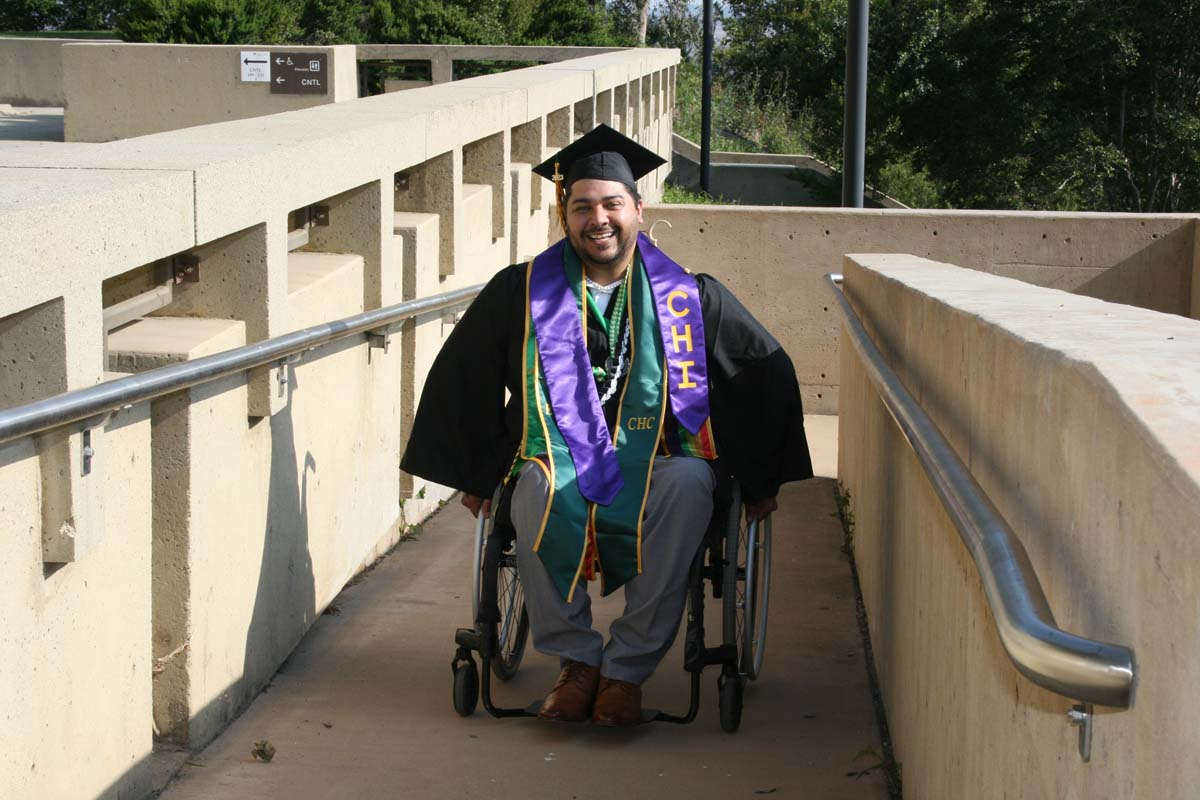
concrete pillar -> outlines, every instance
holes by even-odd
[[[511,161],[535,166],[543,161],[542,154],[546,137],[546,121],[543,116],[512,128],[510,137]],[[537,177],[531,180],[529,207],[513,206],[512,214],[516,215],[519,208],[524,208],[527,214],[543,206],[543,193],[551,189],[549,183]]]
[[[327,199],[320,203],[329,207],[329,225],[312,227],[309,231],[308,251],[357,254],[364,260],[364,310],[371,310],[401,302],[401,275],[396,266],[396,256],[393,251],[393,190],[380,181],[376,181]]]
[[[613,88],[613,120],[612,127],[624,134],[629,135],[628,124],[629,115],[628,110],[629,100],[628,83],[622,83]]]
[[[639,79],[640,87],[640,101],[639,105],[640,123],[639,130],[643,136],[642,140],[644,144],[650,141],[648,138],[650,126],[654,116],[652,108],[653,104],[653,84],[651,76],[647,75]]]
[[[616,127],[613,122],[614,111],[613,104],[613,91],[610,89],[599,92],[596,98],[595,113],[597,123],[607,124],[611,127]]]
[[[546,130],[547,146],[555,148],[563,148],[573,140],[573,123],[572,108],[568,106],[549,113],[546,118]]]
[[[205,709],[195,698],[204,688],[196,673],[211,657],[202,638],[194,641],[195,613],[202,611],[200,602],[193,609],[193,581],[199,578],[193,533],[211,507],[201,487],[217,477],[202,474],[221,463],[222,483],[240,472],[232,465],[244,459],[237,430],[226,431],[228,420],[240,418],[244,396],[245,377],[240,375],[166,396],[152,402],[153,515],[152,578],[152,655],[154,659],[153,711],[157,734],[176,743],[197,745],[217,731],[217,724],[194,718]],[[109,360],[114,369],[134,373],[197,358],[245,345],[247,324],[239,320],[155,317],[143,319],[110,335]],[[243,481],[229,480],[224,497],[248,519],[260,518],[252,507],[240,507],[247,494]],[[234,445],[222,460],[222,445]],[[234,427],[246,431],[245,421]]]
[[[539,176],[533,174],[528,164],[514,162],[511,167],[512,202],[514,209],[520,209],[522,213],[514,213],[512,218],[510,254],[509,259],[512,263],[523,263],[543,250],[547,245],[547,212],[545,208],[531,206],[532,189],[538,185],[548,183]]]
[[[0,319],[0,369],[5,377],[0,383],[0,408],[20,405],[97,383],[101,378],[100,340],[102,323],[99,292],[92,293],[81,288],[65,296]],[[42,560],[50,565],[74,562],[103,540],[103,497],[98,477],[104,464],[103,429],[96,426],[84,434],[82,425],[76,424],[41,433],[34,440],[41,476]],[[94,455],[85,456],[85,437]]]
[[[410,300],[436,293],[439,280],[439,215],[430,213],[396,212],[393,221],[397,248],[403,252],[403,299]],[[401,453],[406,445],[422,386],[433,358],[440,348],[440,322],[412,319],[404,322],[400,332],[401,359],[400,422]],[[399,498],[410,499],[416,494],[413,476],[400,471]]]
[[[430,59],[432,84],[436,84],[447,83],[453,81],[453,60],[447,55],[443,53],[435,56]]]
[[[492,217],[491,236],[493,240],[505,237],[508,231],[511,208],[508,167],[510,144],[510,133],[507,128],[499,132],[463,146],[463,182],[470,184],[485,184],[491,187],[491,213]]]
[[[461,147],[429,159],[419,165],[396,175],[394,206],[395,212],[420,212],[437,214],[439,218],[439,247],[440,275],[447,276],[455,273],[455,257],[460,251],[459,243],[462,237],[459,221],[462,207],[463,158]]]
[[[246,339],[250,344],[290,331],[287,310],[286,221],[281,217],[195,248],[193,254],[199,258],[199,281],[176,284],[171,310],[173,315],[245,321]],[[255,371],[250,379],[248,401],[248,415],[254,417],[273,415],[284,406],[286,396],[279,381],[281,366],[268,366]]]
[[[649,126],[653,127],[658,120],[661,114],[661,71],[656,71],[649,76],[650,91],[649,93],[648,114]]]
[[[590,97],[574,103],[574,132],[575,136],[581,136],[591,130],[595,127],[596,110],[594,97]]]

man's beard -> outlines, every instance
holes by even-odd
[[[587,263],[601,267],[607,267],[623,263],[627,261],[636,243],[636,228],[625,229],[610,225],[608,229],[613,231],[613,238],[617,245],[610,255],[598,254],[588,248],[590,241],[587,235],[599,232],[595,230],[576,235],[572,233],[568,237],[577,254]]]

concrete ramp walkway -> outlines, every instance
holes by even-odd
[[[451,706],[451,670],[454,628],[469,625],[471,517],[457,504],[446,507],[341,596],[316,624],[262,696],[208,748],[188,763],[162,796],[168,800],[227,798],[597,798],[746,798],[767,796],[821,800],[887,797],[880,769],[853,776],[879,762],[880,747],[855,612],[855,597],[835,509],[833,479],[822,477],[785,488],[774,524],[775,544],[768,644],[762,677],[748,689],[741,730],[731,736],[718,727],[715,667],[704,672],[700,717],[690,726],[657,723],[630,730],[548,724],[529,719],[495,720],[481,709],[465,720]],[[497,701],[522,706],[549,690],[558,665],[530,649],[517,677],[508,684],[494,683]],[[686,708],[688,682],[678,645],[646,687],[646,704],[680,713]],[[829,419],[815,418],[809,428],[819,472],[830,472],[837,431]],[[619,593],[596,604],[598,624],[607,625],[621,602]],[[277,751],[269,764],[253,760],[254,743],[266,739]]]

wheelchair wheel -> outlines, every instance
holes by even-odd
[[[479,696],[479,679],[478,670],[473,659],[469,658],[455,663],[453,671],[454,678],[453,687],[453,702],[455,710],[459,715],[465,717],[471,715],[475,710]]]
[[[744,683],[742,678],[737,675],[727,676],[723,673],[718,680],[720,723],[723,730],[730,733],[736,732],[740,726],[743,703],[743,695]]]
[[[529,625],[517,564],[517,557],[515,551],[500,554],[497,569],[496,591],[500,622],[496,629],[496,655],[491,659],[492,671],[497,678],[507,681],[515,675],[521,662],[528,637]],[[484,583],[482,571],[485,567],[485,551],[488,539],[492,534],[495,526],[494,515],[484,518],[481,514],[476,520],[473,558],[472,617],[477,620],[479,613],[480,599]],[[501,489],[493,496],[492,507],[498,507]]]
[[[498,566],[497,597],[501,620],[497,632],[497,651],[491,663],[493,673],[501,680],[509,680],[515,675],[521,662],[527,641],[529,630],[528,614],[524,604],[523,591],[517,569],[517,556],[513,553],[502,555]]]
[[[735,483],[726,526],[725,551],[726,570],[723,583],[723,630],[725,644],[736,644],[738,651],[737,671],[747,679],[755,680],[761,670],[765,649],[770,580],[771,544],[771,517],[751,524],[746,524],[740,489]]]

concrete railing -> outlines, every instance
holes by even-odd
[[[205,124],[267,115],[368,96],[371,73],[396,62],[428,62],[431,80],[385,80],[388,91],[415,88],[452,81],[455,62],[488,61],[516,64],[565,62],[619,51],[614,48],[584,47],[510,47],[454,45],[345,45],[337,46],[128,44],[114,41],[0,38],[0,103],[31,106],[65,106],[64,135],[66,141],[103,142]],[[302,93],[276,92],[267,60],[294,54],[322,54],[326,61],[321,78],[324,90]],[[259,65],[256,78],[244,68],[251,64]]]
[[[81,41],[68,39],[0,37],[0,104],[9,104],[17,106],[61,107],[65,104],[64,77],[62,58],[63,46]]]
[[[1200,569],[1195,533],[1200,516],[1200,321],[1047,289],[909,256],[865,255],[845,259],[845,292],[873,340],[1022,543],[1059,626],[1095,639],[1127,643],[1137,655],[1138,680],[1130,710],[1094,716],[1090,764],[1079,759],[1077,731],[1067,723],[1072,701],[1041,688],[1020,675],[1003,650],[976,567],[930,482],[874,389],[857,351],[842,347],[838,475],[849,493],[854,552],[896,759],[903,764],[905,793],[924,798],[999,797],[1035,794],[1040,797],[1180,798],[1193,796],[1200,768],[1176,756],[1200,746],[1195,720],[1200,702],[1188,688],[1200,681],[1194,604]]]
[[[254,696],[345,582],[449,495],[397,472],[398,459],[425,373],[454,318],[430,313],[406,325],[386,350],[351,341],[324,345],[313,358],[234,375],[124,410],[85,434],[79,424],[0,446],[0,580],[6,657],[0,660],[0,702],[11,724],[1,737],[0,794],[7,796],[140,796],[149,788],[151,731],[193,748],[204,743]],[[665,156],[669,151],[676,51],[640,50],[609,53],[407,92],[99,144],[0,146],[0,409],[156,367],[187,361],[395,303],[477,284],[508,263],[533,255],[550,241],[552,192],[529,168],[600,121],[619,128]],[[105,309],[146,294],[162,299],[169,284],[169,305],[106,333]],[[665,168],[641,181],[646,198],[659,197]]]
[[[388,81],[390,91],[415,88],[449,82],[455,79],[454,62],[482,61],[556,63],[615,51],[620,48],[588,47],[539,46],[424,45],[402,44],[369,44],[357,46],[357,57],[360,62],[423,62],[429,65],[430,80],[400,80]]]
[[[248,45],[200,45],[101,43],[72,43],[62,47],[62,74],[64,99],[64,140],[71,142],[105,142],[218,122],[255,117],[356,99],[358,95],[355,47],[350,45],[320,47]],[[314,93],[275,93],[270,79],[250,81],[243,80],[242,68],[247,56],[262,59],[273,51],[304,55],[319,54],[326,58],[322,79],[325,91]]]

